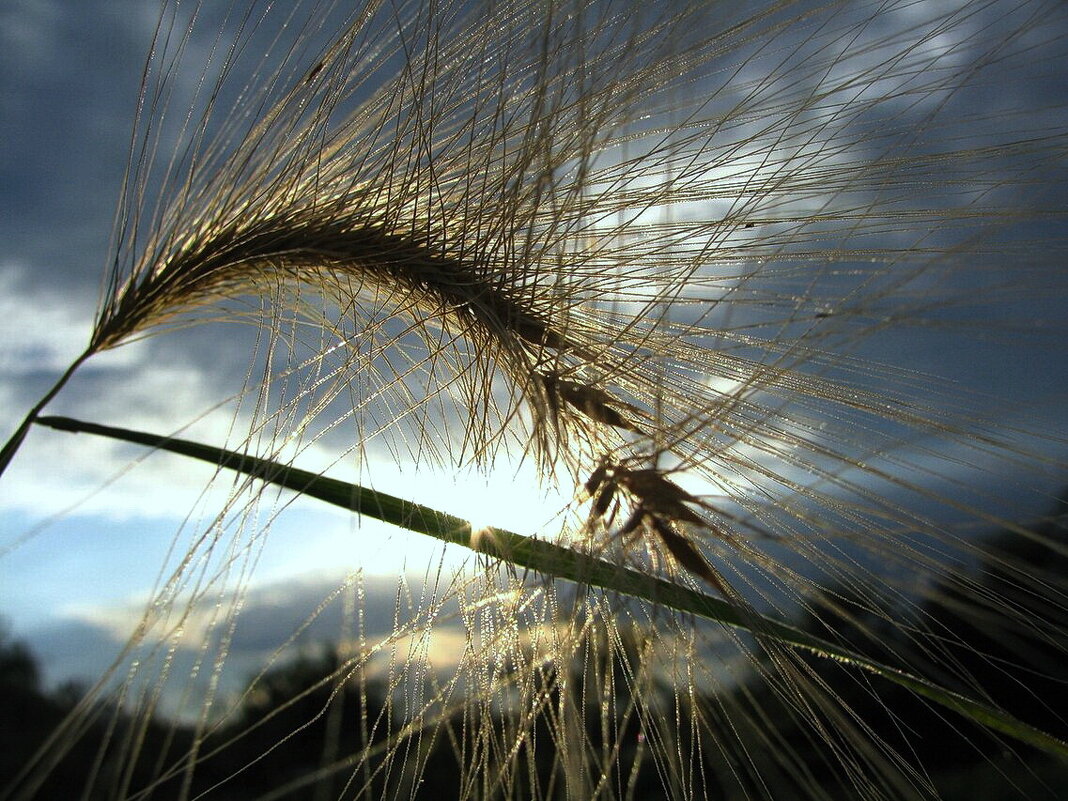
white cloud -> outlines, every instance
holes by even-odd
[[[0,340],[5,343],[0,352],[0,381],[12,381],[33,372],[48,371],[62,372],[85,347],[92,326],[93,300],[82,297],[73,298],[57,284],[30,283],[27,267],[16,263],[6,262],[0,265]]]

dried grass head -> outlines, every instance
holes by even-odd
[[[954,330],[952,307],[967,284],[1042,285],[1045,260],[1007,268],[1005,259],[1020,259],[1001,198],[1031,179],[1002,165],[1003,158],[1046,160],[1060,147],[1056,137],[1021,137],[998,111],[962,123],[958,107],[1005,63],[980,52],[987,43],[972,29],[991,14],[1023,38],[1034,35],[1034,17],[1013,9],[943,9],[903,26],[904,9],[835,15],[830,8],[666,6],[638,10],[612,5],[507,3],[395,13],[374,3],[353,12],[330,7],[337,30],[309,28],[273,51],[270,69],[239,89],[233,109],[218,125],[217,98],[240,63],[237,50],[222,56],[202,121],[185,133],[189,148],[158,177],[147,167],[131,175],[126,205],[142,214],[119,225],[119,256],[90,349],[99,351],[226,298],[314,290],[326,305],[309,313],[351,356],[348,374],[362,377],[355,415],[361,431],[403,430],[404,449],[447,463],[492,464],[495,455],[517,447],[578,488],[600,463],[645,460],[693,474],[702,493],[727,497],[725,513],[794,538],[855,529],[841,495],[867,496],[874,548],[913,513],[872,495],[891,490],[931,498],[922,479],[872,464],[908,436],[941,440],[973,452],[1013,449],[946,384],[923,381],[894,359],[873,367],[867,345],[924,330]],[[963,138],[928,152],[917,138],[922,129]],[[160,183],[168,201],[150,216],[145,192]],[[961,68],[959,51],[976,50],[969,68]],[[957,37],[957,47],[941,47],[940,35]],[[244,42],[259,41],[250,21]]]

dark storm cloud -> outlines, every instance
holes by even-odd
[[[4,142],[0,164],[0,239],[3,243],[0,259],[35,265],[29,279],[55,285],[58,279],[75,291],[88,287],[95,293],[104,261],[119,184],[124,170],[140,72],[151,30],[152,16],[149,3],[89,0],[85,2],[16,2],[6,7],[0,27],[0,75],[3,81],[0,141]]]
[[[23,1],[0,7],[0,285],[18,314],[0,320],[5,352],[0,362],[0,434],[5,439],[19,416],[52,385],[65,366],[86,345],[108,256],[109,240],[128,156],[141,76],[158,15],[157,4],[134,0],[87,0],[75,3]],[[147,362],[197,370],[205,384],[217,387],[216,401],[241,388],[231,380],[246,373],[253,332],[232,325],[224,335],[210,329],[155,339],[138,359],[92,360],[51,408],[65,414],[86,408],[85,400],[121,393],[122,384]],[[158,409],[160,419],[173,420],[175,409]],[[221,12],[213,6],[204,13],[216,17]]]

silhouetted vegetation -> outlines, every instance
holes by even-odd
[[[481,787],[479,797],[564,796],[559,736],[569,729],[551,714],[538,714],[532,731],[507,704],[474,716],[469,709],[450,716],[443,700],[423,730],[402,718],[403,704],[390,703],[390,688],[363,675],[331,645],[269,670],[253,686],[234,715],[218,723],[200,742],[190,791],[215,799],[292,798],[391,797],[448,799],[469,782],[497,775],[497,785]],[[886,750],[872,749],[867,758],[892,762],[892,750],[917,755],[928,775],[897,771],[902,784],[933,788],[943,799],[1057,799],[1068,782],[1068,766],[1036,753],[1009,760],[1008,745],[963,718],[956,718],[895,686],[870,687],[868,676],[827,659],[804,661],[815,690],[835,694],[853,714],[837,720],[798,712],[759,679],[691,701],[666,700],[663,706],[678,718],[679,753],[691,753],[686,738],[690,716],[728,715],[753,761],[746,766],[730,763],[741,750],[695,751],[693,770],[712,798],[745,798],[755,780],[770,788],[817,790],[829,798],[860,798],[856,773],[827,745],[851,726],[867,730]],[[1066,501],[1026,538],[1016,533],[996,535],[972,574],[947,576],[921,605],[874,608],[868,596],[833,591],[838,612],[809,612],[801,622],[809,632],[847,639],[854,647],[891,664],[916,665],[932,652],[958,670],[938,679],[966,693],[983,692],[990,702],[1055,735],[1068,738],[1066,670],[1058,657],[1067,643],[1063,614],[1042,590],[1068,576]],[[178,798],[195,733],[190,726],[155,719],[142,731],[112,708],[99,707],[84,733],[35,794],[41,799],[67,797],[94,771],[109,782],[95,781],[93,799],[126,787],[131,793],[154,784],[151,799]],[[540,676],[544,710],[564,709],[563,686],[611,683],[617,699],[609,713],[594,703],[578,704],[571,730],[590,753],[613,747],[611,780],[628,784],[636,798],[664,797],[665,772],[642,754],[643,715],[649,715],[650,698],[640,714],[620,663],[636,661],[641,637],[636,631],[613,656],[581,661],[585,676],[558,677],[548,667]],[[24,645],[0,633],[0,780],[7,786],[79,701],[76,689],[44,690],[36,661]],[[145,738],[139,763],[128,766],[111,753],[128,735]],[[910,617],[929,635],[908,639],[885,620]],[[984,609],[973,601],[986,595],[1003,600]],[[509,763],[513,767],[486,771],[486,765]],[[1027,633],[1015,639],[1012,630],[1024,626]],[[959,636],[939,640],[939,630]]]
[[[926,591],[924,603],[912,606],[906,596],[876,609],[870,590],[855,593],[841,587],[830,590],[839,612],[809,611],[799,625],[823,638],[844,639],[859,653],[931,677],[944,686],[984,700],[1057,737],[1068,739],[1068,673],[1061,657],[1068,642],[1065,610],[1051,601],[1068,576],[1068,495],[1025,537],[1014,531],[1000,533],[985,541],[982,558],[970,574],[947,574],[932,591]],[[889,748],[870,757],[883,760],[890,751],[915,755],[928,776],[900,774],[901,781],[917,786],[929,781],[943,799],[1062,799],[1068,784],[1068,765],[999,739],[976,723],[950,714],[899,686],[889,686],[834,661],[812,657],[805,660],[812,677],[853,712],[854,718],[823,721],[831,731],[850,726],[866,729]],[[777,736],[819,787],[830,789],[833,798],[856,798],[854,783],[821,740],[813,737],[811,722],[792,724],[788,706],[763,685],[753,690],[754,707],[776,721]],[[773,774],[772,766],[765,766],[762,775]]]

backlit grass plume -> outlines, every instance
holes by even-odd
[[[91,693],[9,787],[10,798],[34,798],[99,718],[112,721],[84,785],[90,798],[399,797],[520,798],[929,798],[945,790],[926,768],[930,740],[993,738],[980,709],[1007,709],[1059,747],[1068,726],[1043,688],[1063,682],[1065,578],[1049,564],[1065,555],[1064,529],[1017,519],[1014,498],[1048,493],[1066,479],[1064,433],[1015,410],[1008,387],[953,385],[954,363],[1063,350],[1065,101],[1061,93],[1068,17],[1059,3],[718,3],[711,2],[388,2],[164,6],[145,78],[105,290],[87,350],[7,442],[0,463],[6,468],[38,415],[79,365],[96,354],[171,327],[240,320],[262,326],[273,343],[244,450],[274,460],[291,444],[322,438],[373,475],[375,453],[425,471],[532,462],[568,505],[562,529],[540,533],[597,560],[726,601],[719,624],[689,617],[702,609],[612,582],[558,582],[492,568],[436,579],[383,642],[356,642],[322,677],[326,700],[258,750],[246,746],[271,725],[245,718],[266,671],[230,709],[209,693],[190,734],[176,726],[157,753],[148,752],[173,648],[216,601],[196,670],[220,675],[250,574],[229,568],[190,579],[203,551],[252,540],[263,484],[245,481],[160,591],[124,656],[143,660],[126,681],[103,680],[94,693],[116,692],[125,706],[101,707]],[[316,766],[254,791],[257,776],[302,730],[337,719]],[[465,642],[451,672],[435,672],[418,646],[448,620],[457,621]],[[929,682],[965,698],[948,724],[917,700]],[[801,619],[843,665],[814,657],[775,622]],[[1022,644],[1016,660],[973,638],[1003,632]],[[894,683],[855,668],[868,658],[910,677]],[[986,668],[1032,699],[1018,710]],[[337,711],[354,686],[363,711],[353,722]],[[384,681],[379,717],[370,714],[370,680]],[[1008,532],[991,547],[978,537],[980,526]],[[982,740],[971,757],[1002,753]]]

